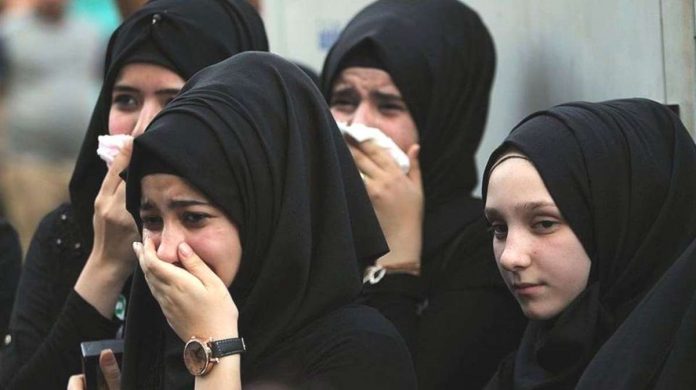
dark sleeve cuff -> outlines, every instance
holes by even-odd
[[[120,321],[108,319],[104,317],[90,304],[86,301],[73,289],[68,296],[63,310],[63,314],[59,317],[70,323],[75,332],[79,337],[81,341],[97,340],[107,338],[113,338],[121,323]]]
[[[393,274],[387,274],[376,284],[367,283],[363,284],[363,295],[388,294],[399,294],[411,299],[420,300],[423,296],[424,287],[423,286],[422,278],[414,275],[402,273],[397,273]]]

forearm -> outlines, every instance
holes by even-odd
[[[125,273],[121,270],[108,265],[113,263],[100,261],[99,256],[93,253],[86,263],[75,285],[75,291],[86,301],[91,305],[104,317],[108,319],[112,317],[115,305],[126,281],[130,273]]]

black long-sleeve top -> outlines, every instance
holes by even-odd
[[[33,238],[28,251],[18,289],[9,329],[11,340],[3,349],[0,356],[0,388],[16,389],[65,389],[70,375],[82,373],[80,343],[85,341],[114,338],[120,324],[119,320],[106,319],[92,306],[79,296],[73,288],[89,254],[88,248],[83,247],[70,204],[64,204],[44,217]]]
[[[518,346],[526,321],[518,305],[504,284],[495,264],[490,236],[483,216],[467,226],[422,265],[422,276],[418,277],[405,274],[388,274],[377,284],[365,284],[362,296],[363,302],[376,308],[393,322],[407,342],[413,356],[420,389],[482,389],[495,372],[500,362]]]
[[[0,345],[4,345],[5,336],[7,333],[10,315],[12,310],[21,269],[21,248],[17,234],[10,224],[5,219],[0,219],[0,335],[3,339],[0,339]]]

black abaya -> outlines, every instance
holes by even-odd
[[[73,287],[89,255],[93,238],[92,223],[95,199],[106,172],[106,165],[96,155],[98,136],[108,133],[108,121],[114,83],[124,65],[134,62],[147,62],[167,67],[186,79],[202,68],[244,50],[267,50],[268,45],[262,21],[253,8],[244,0],[159,0],[150,2],[128,18],[112,35],[107,51],[103,86],[93,112],[70,185],[72,204],[64,204],[44,217],[34,236],[25,260],[10,325],[12,341],[1,353],[0,388],[18,388],[65,389],[69,376],[82,372],[79,342],[113,338],[122,322],[115,318],[106,318],[74,291]]]
[[[414,356],[420,389],[477,388],[483,386],[495,371],[499,361],[516,347],[526,320],[505,286],[495,265],[490,237],[483,216],[482,202],[470,196],[477,182],[475,154],[485,127],[495,67],[495,50],[490,34],[476,12],[457,0],[380,0],[366,7],[351,20],[330,51],[325,61],[321,79],[324,96],[330,101],[334,83],[343,69],[354,65],[386,70],[398,88],[417,127],[421,148],[419,159],[422,172],[425,200],[421,277],[390,273],[376,285],[365,284],[363,298],[366,303],[377,308],[394,323],[407,341]]]
[[[353,389],[416,388],[413,370],[405,344],[391,324],[373,309],[353,304],[359,293],[358,263],[371,261],[387,252],[386,244],[360,178],[328,108],[313,83],[300,69],[276,56],[263,53],[243,53],[199,72],[186,84],[180,96],[155,118],[144,135],[136,139],[127,185],[127,208],[139,220],[140,180],[155,165],[164,166],[190,183],[228,216],[238,228],[243,252],[239,270],[228,290],[239,309],[239,331],[249,349],[242,357],[242,381],[246,385],[262,382],[279,382],[290,387]],[[126,388],[188,388],[194,379],[184,368],[182,360],[183,341],[171,332],[139,269],[135,275],[126,327],[123,381]]]

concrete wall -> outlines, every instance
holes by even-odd
[[[582,100],[596,101],[624,97],[647,97],[664,103],[680,105],[682,118],[693,133],[696,110],[696,52],[694,38],[696,0],[470,0],[466,3],[478,11],[490,30],[496,43],[498,63],[487,130],[478,154],[479,167],[483,166],[491,151],[517,122],[531,112],[567,101]],[[264,13],[273,51],[320,69],[327,47],[350,17],[370,1],[356,0],[264,0]]]

